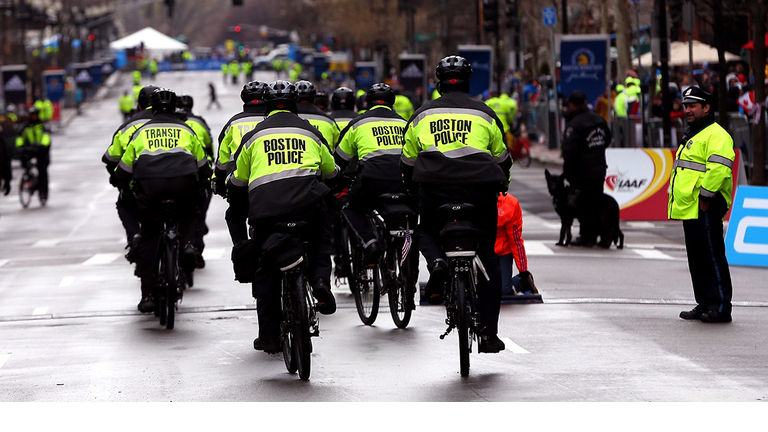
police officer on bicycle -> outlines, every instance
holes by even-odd
[[[230,206],[247,205],[252,241],[260,248],[266,239],[275,232],[277,222],[305,222],[307,226],[303,240],[307,242],[307,274],[320,314],[333,314],[337,306],[330,288],[330,239],[325,228],[323,198],[329,190],[320,178],[332,179],[338,172],[325,139],[317,129],[297,115],[298,94],[295,85],[279,80],[270,84],[264,95],[267,118],[243,137],[242,149],[236,160],[236,168],[227,183]],[[253,278],[252,293],[257,300],[259,335],[254,341],[254,349],[272,353],[280,350],[281,294],[280,284],[281,276],[279,269],[261,260]],[[245,216],[239,223],[245,226]]]
[[[213,183],[214,193],[223,197],[227,198],[226,177],[234,171],[236,154],[241,145],[243,136],[255,128],[265,118],[266,106],[263,99],[267,84],[259,81],[252,81],[243,86],[240,96],[243,103],[243,111],[235,115],[225,124],[218,138],[219,149],[214,171]],[[248,233],[242,222],[248,215],[248,209],[247,202],[241,202],[238,208],[237,203],[230,203],[225,215],[233,245],[248,239]]]
[[[306,80],[302,80],[295,83],[299,99],[297,107],[299,117],[306,120],[319,130],[327,142],[332,152],[338,142],[340,132],[339,128],[334,119],[314,104],[317,90],[314,84]]]
[[[30,162],[32,158],[36,158],[38,173],[38,185],[39,197],[42,204],[46,203],[48,196],[48,167],[50,160],[50,148],[51,140],[50,135],[46,133],[44,123],[40,118],[40,112],[38,108],[34,106],[28,109],[28,118],[27,123],[23,126],[19,135],[16,140],[16,147],[20,151],[22,166],[26,167]]]
[[[359,159],[358,170],[359,174],[349,192],[347,206],[342,211],[358,237],[363,248],[364,259],[366,263],[375,263],[382,251],[367,215],[380,205],[379,198],[382,194],[407,193],[399,165],[403,144],[403,133],[406,122],[393,108],[396,94],[388,84],[376,83],[367,91],[366,98],[370,108],[362,115],[352,120],[344,130],[335,152],[336,161],[342,172],[353,158]],[[412,268],[418,268],[418,254],[410,254],[417,259]]]
[[[115,174],[119,186],[124,190],[131,189],[136,196],[142,230],[142,236],[137,246],[137,270],[141,280],[142,297],[137,309],[142,312],[153,312],[155,308],[154,292],[156,288],[154,269],[155,254],[162,229],[164,213],[163,202],[169,200],[175,201],[175,217],[180,226],[182,251],[180,266],[185,271],[193,271],[195,264],[195,250],[193,244],[198,218],[200,195],[209,180],[211,171],[201,143],[192,129],[175,115],[177,100],[176,93],[166,88],[158,88],[152,94],[150,100],[153,117],[133,133]]]
[[[475,208],[470,220],[480,232],[479,255],[490,281],[479,275],[477,285],[480,320],[479,333],[481,337],[479,352],[494,353],[504,349],[504,345],[497,335],[501,296],[501,274],[499,260],[494,250],[497,227],[497,194],[507,189],[511,162],[503,138],[503,125],[492,109],[469,95],[469,80],[472,74],[472,68],[467,60],[459,56],[448,56],[441,60],[435,69],[441,98],[427,102],[414,113],[406,127],[401,166],[409,189],[413,190],[416,182],[419,186],[419,212],[420,222],[415,234],[419,247],[427,262],[430,273],[427,289],[430,303],[439,304],[449,272],[438,234],[446,221],[440,217],[439,206],[450,203],[471,203]]]

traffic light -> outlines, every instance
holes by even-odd
[[[238,26],[234,26],[234,32],[239,33],[240,33],[242,29],[241,30],[241,26],[237,25]]]
[[[517,0],[507,0],[505,8],[506,26],[508,28],[513,28],[517,27],[519,23],[518,14],[518,7]]]
[[[233,0],[232,2],[233,6],[243,6],[243,0]]]
[[[89,33],[87,37],[88,41],[89,41],[93,42],[95,39],[95,35],[93,33]]]
[[[485,31],[490,32],[496,32],[498,29],[498,0],[483,0],[482,10],[483,14],[483,27]]]

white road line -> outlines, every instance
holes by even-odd
[[[525,241],[524,243],[525,247],[526,255],[532,256],[539,255],[554,255],[554,251],[553,251],[542,242],[540,241]]]
[[[223,258],[227,250],[226,248],[206,248],[203,252],[204,259],[209,260],[215,260]]]
[[[655,226],[655,224],[651,222],[645,221],[628,221],[626,223],[628,227],[638,229],[653,229]]]
[[[59,284],[60,287],[67,287],[72,286],[75,280],[75,277],[71,276],[67,276],[62,279]]]
[[[529,351],[526,350],[515,343],[509,338],[507,337],[500,337],[499,339],[503,341],[505,345],[505,349],[510,351],[516,354],[529,354]]]
[[[118,253],[101,253],[93,256],[83,263],[83,265],[103,265],[111,263],[122,255]]]
[[[9,260],[3,259],[4,260],[0,260],[0,267],[2,267],[9,262]]]
[[[661,251],[653,249],[652,250],[644,249],[630,249],[635,253],[647,259],[658,259],[671,260],[674,258]]]
[[[0,354],[0,369],[9,358],[10,360],[10,358],[12,354]]]
[[[35,315],[43,315],[47,313],[49,308],[47,307],[39,307],[35,308],[32,314]]]
[[[41,240],[36,242],[31,246],[34,248],[41,248],[52,247],[57,246],[60,241],[59,239],[49,239],[45,240]]]

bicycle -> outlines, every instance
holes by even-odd
[[[410,252],[412,228],[415,224],[416,214],[403,201],[407,198],[407,194],[397,193],[395,194],[384,194],[379,197],[380,207],[367,215],[373,227],[376,238],[384,252],[378,262],[371,264],[365,264],[363,258],[363,248],[359,241],[351,240],[355,236],[350,236],[351,225],[345,224],[345,240],[352,259],[352,288],[359,317],[364,324],[372,326],[378,315],[381,296],[387,295],[390,313],[396,326],[401,329],[406,328],[410,321],[412,313],[415,308],[415,279],[410,261],[406,259]]]
[[[476,287],[478,274],[478,267],[484,274],[485,272],[477,256],[477,251],[479,243],[477,228],[469,221],[467,216],[472,213],[474,206],[466,203],[444,204],[438,210],[449,220],[440,232],[441,243],[447,259],[449,270],[449,281],[446,285],[444,295],[447,317],[445,322],[448,326],[444,334],[439,337],[442,341],[452,330],[457,329],[459,341],[460,372],[462,377],[468,377],[473,340],[479,341],[478,329],[479,317]]]
[[[262,247],[263,255],[274,261],[282,273],[281,286],[282,317],[280,327],[280,338],[285,366],[289,373],[298,373],[301,380],[308,380],[311,372],[311,358],[312,348],[311,337],[319,336],[319,325],[314,298],[305,273],[307,260],[302,239],[303,230],[309,225],[305,222],[281,222],[275,226],[276,232],[266,239]]]
[[[510,155],[514,163],[519,165],[525,168],[530,167],[531,163],[530,148],[530,142],[528,138],[523,137],[517,138],[510,133],[511,138]]]
[[[157,283],[155,316],[159,317],[160,325],[164,325],[168,329],[174,328],[177,305],[181,301],[183,288],[185,284],[184,277],[179,265],[180,253],[180,237],[179,226],[174,216],[175,204],[174,200],[164,200],[162,204],[164,216],[156,264],[156,279]]]
[[[31,203],[33,195],[37,192],[42,207],[46,205],[46,199],[39,195],[39,175],[36,161],[31,160],[35,157],[35,149],[25,148],[21,151],[21,159],[24,170],[20,181],[19,192],[19,196],[20,202],[23,208],[27,208]],[[32,145],[28,145],[25,147],[29,147]]]

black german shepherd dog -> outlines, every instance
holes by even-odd
[[[559,240],[557,246],[568,246],[572,240],[571,229],[574,220],[577,216],[577,207],[578,191],[571,190],[570,186],[565,184],[565,179],[563,175],[554,175],[545,169],[547,185],[550,194],[553,198],[554,207],[561,220],[561,227]],[[611,244],[616,244],[617,248],[622,249],[624,244],[624,236],[619,226],[619,207],[615,199],[604,193],[599,208],[600,232],[600,245],[605,248],[609,248]]]

